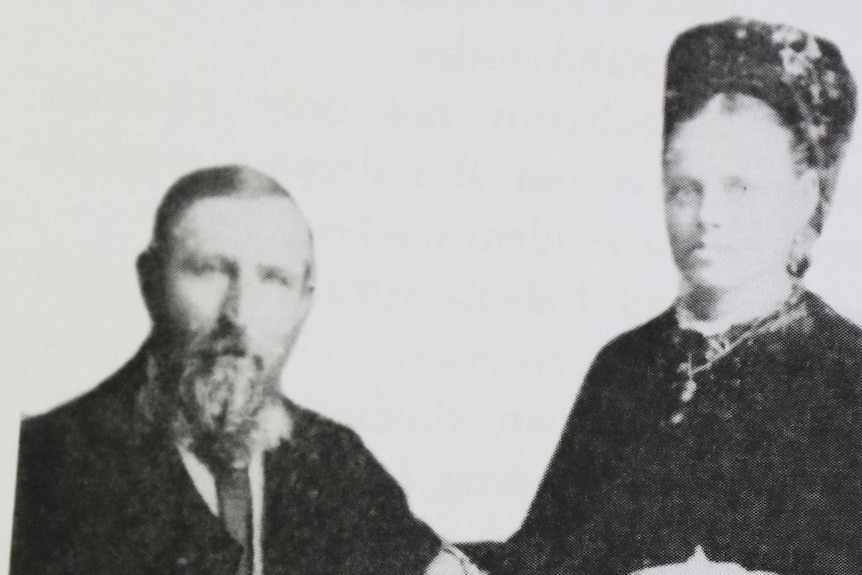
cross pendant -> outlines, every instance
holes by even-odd
[[[697,390],[697,384],[695,380],[690,376],[686,382],[681,394],[680,399],[683,403],[687,403],[692,400]]]

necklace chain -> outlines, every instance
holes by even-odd
[[[686,375],[687,379],[680,395],[680,400],[684,405],[692,400],[697,390],[697,383],[694,377],[698,374],[708,370],[718,361],[728,355],[741,344],[766,331],[772,331],[793,321],[805,313],[802,306],[797,306],[800,293],[796,292],[781,304],[779,309],[755,322],[751,327],[732,340],[722,336],[706,338],[712,348],[706,353],[711,356],[702,365],[694,366],[692,354],[688,353],[688,360],[681,365],[678,371]],[[674,423],[679,423],[683,417],[682,412],[676,412],[670,420]]]

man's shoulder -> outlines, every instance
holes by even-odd
[[[358,433],[345,424],[339,422],[314,410],[301,406],[286,398],[282,398],[293,424],[290,438],[285,445],[316,451],[367,451]]]
[[[132,429],[131,413],[134,400],[134,391],[144,376],[143,361],[139,354],[106,379],[90,390],[44,413],[26,417],[22,420],[21,431],[21,447],[52,446],[56,449],[64,445],[79,445],[97,438],[112,440],[120,439]]]
[[[353,573],[422,573],[440,549],[440,540],[426,524],[412,514],[405,494],[398,482],[373,455],[351,428],[317,412],[297,405],[285,399],[294,421],[293,433],[268,457],[266,466],[269,489],[280,496],[270,498],[269,514],[280,522],[291,524],[302,513],[309,513],[314,519],[312,525],[326,526],[323,532],[312,545],[350,550],[342,559],[341,571]]]
[[[366,445],[358,433],[349,427],[317,412],[297,405],[288,400],[284,400],[293,415],[294,427],[290,438],[282,442],[274,454],[274,468],[289,469],[300,462],[309,477],[315,476],[325,483],[354,483],[349,490],[375,485],[379,488],[401,492],[398,483],[381,462]]]

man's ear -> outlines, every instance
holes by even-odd
[[[308,261],[306,264],[305,274],[303,279],[301,307],[300,314],[301,322],[304,322],[310,310],[311,305],[313,301],[316,282],[315,263],[314,261]]]
[[[139,285],[140,290],[152,322],[156,322],[159,316],[163,299],[162,294],[163,287],[162,274],[162,270],[158,256],[155,249],[152,246],[140,254],[137,260],[137,269]]]

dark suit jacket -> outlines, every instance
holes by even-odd
[[[11,564],[12,575],[67,574],[234,574],[242,551],[197,493],[175,447],[164,437],[135,424],[135,395],[146,379],[143,353],[90,393],[47,414],[27,420],[22,425]],[[403,491],[367,450],[353,431],[284,400],[294,419],[294,436],[264,458],[265,475],[263,552],[265,575],[311,574],[421,574],[440,548],[439,538],[410,512]]]

